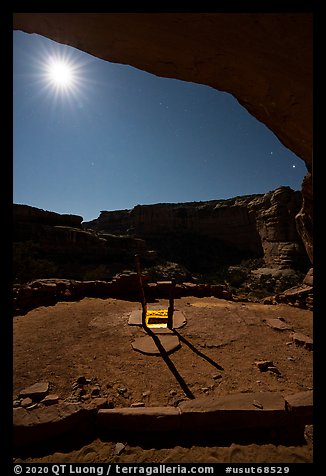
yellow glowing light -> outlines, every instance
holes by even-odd
[[[146,326],[150,328],[167,328],[168,318],[168,310],[166,309],[161,309],[159,310],[147,310],[146,317]]]

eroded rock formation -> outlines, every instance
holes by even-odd
[[[77,279],[96,279],[100,277],[105,279],[110,277],[107,273],[106,264],[110,262],[112,275],[121,270],[127,263],[132,262],[135,253],[143,253],[145,249],[145,243],[140,239],[127,236],[118,236],[102,233],[100,235],[95,232],[84,230],[81,225],[83,217],[72,215],[64,215],[39,209],[25,205],[14,205],[13,212],[14,270],[14,278],[15,282],[27,281],[38,278],[61,277],[67,277]]]
[[[298,228],[310,259],[312,260],[312,88],[312,14],[307,13],[115,13],[14,13],[13,27],[29,33],[38,33],[58,42],[72,46],[108,61],[128,64],[155,74],[208,85],[216,89],[230,92],[253,115],[268,126],[285,145],[305,161],[308,171],[303,188],[303,205],[298,217]]]
[[[296,228],[295,217],[301,207],[302,200],[301,193],[293,190],[288,187],[281,187],[265,194],[242,196],[226,200],[172,204],[138,205],[127,214],[126,210],[121,211],[121,221],[118,220],[119,212],[101,212],[99,218],[84,224],[85,227],[100,231],[108,231],[112,233],[131,232],[149,241],[152,236],[162,236],[163,241],[170,235],[189,235],[210,238],[218,243],[223,243],[235,253],[238,249],[255,257],[263,257],[266,266],[281,268],[302,268],[306,270],[308,265],[307,256],[302,242]]]
[[[61,214],[54,212],[50,211],[46,211],[38,208],[26,205],[15,204],[13,211],[14,226],[16,230],[20,223],[25,226],[24,227],[32,225],[39,225],[39,224],[51,226],[67,226],[77,228],[82,228],[81,224],[83,220],[83,217],[75,215],[69,214]]]
[[[194,277],[210,282],[210,275],[218,273],[219,277],[215,276],[213,282],[223,282],[226,270],[233,265],[245,266],[245,274],[249,271],[246,261],[257,260],[269,270],[291,270],[306,273],[310,266],[306,251],[296,228],[295,217],[301,206],[302,200],[301,193],[285,186],[265,194],[241,196],[226,200],[170,204],[138,205],[134,209],[110,212],[102,211],[98,219],[82,223],[82,217],[54,213],[23,205],[14,205],[14,281],[19,283],[41,278],[61,278],[83,280],[110,280],[118,273],[128,270],[134,270],[134,254],[140,254],[144,268],[150,269],[151,279],[175,279],[187,282]]]

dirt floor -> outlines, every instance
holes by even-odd
[[[175,405],[188,398],[208,398],[232,393],[273,391],[281,392],[283,396],[313,389],[312,351],[296,345],[290,338],[291,330],[274,330],[265,321],[271,318],[281,318],[295,331],[312,337],[312,312],[285,305],[268,305],[227,301],[214,298],[198,298],[188,297],[175,300],[175,308],[183,312],[187,320],[186,325],[179,329],[181,347],[167,357],[144,355],[132,349],[132,341],[145,334],[142,328],[128,325],[129,314],[140,307],[139,303],[109,299],[85,298],[78,302],[61,302],[53,306],[39,308],[14,318],[14,400],[21,389],[40,381],[50,382],[50,392],[67,401],[88,401],[97,383],[99,396],[105,396],[116,407],[142,402],[147,406]],[[135,438],[120,440],[126,447],[119,457],[115,454],[116,442],[97,439],[81,447],[35,457],[17,458],[16,461],[41,462],[136,462],[189,462],[216,463],[223,462],[312,463],[312,428],[307,426],[306,440],[300,443],[278,444],[268,441],[245,444],[235,441],[221,443],[217,441],[162,441],[158,444]],[[261,360],[271,360],[280,373],[259,370],[255,362]],[[90,380],[83,395],[72,386],[81,375]],[[167,301],[161,300],[162,307],[167,307]]]

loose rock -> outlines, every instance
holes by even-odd
[[[270,372],[274,373],[278,375],[282,375],[281,374],[277,367],[273,366],[269,366],[267,370]]]
[[[118,388],[118,392],[120,395],[124,395],[127,391],[127,388],[121,387],[123,388]]]
[[[253,400],[253,405],[258,408],[263,409],[263,405],[258,401],[257,400]]]
[[[100,394],[100,388],[98,387],[94,387],[91,391],[91,396],[94,397],[98,397]]]
[[[21,402],[21,406],[24,408],[25,408],[33,404],[33,402],[31,398],[27,397],[28,398],[24,398]]]
[[[106,398],[97,397],[92,399],[91,404],[96,406],[97,409],[107,408],[108,406],[108,402]]]
[[[86,401],[91,399],[92,398],[90,394],[84,394],[86,395],[82,395],[81,398],[82,401]]]
[[[268,360],[264,360],[266,361],[256,361],[255,363],[261,372],[262,371],[267,371],[269,368],[274,366],[273,362]]]
[[[116,445],[115,449],[115,453],[117,456],[121,455],[121,454],[125,449],[125,445],[121,443],[118,442]]]
[[[313,348],[313,340],[309,337],[301,333],[292,333],[291,335],[292,341],[296,344],[305,348],[309,350],[312,350]]]
[[[46,405],[50,405],[57,404],[59,401],[59,396],[55,394],[48,394],[42,401],[41,399],[41,403],[45,404]]]
[[[220,374],[216,374],[211,377],[215,380],[223,378],[222,377],[222,375]]]

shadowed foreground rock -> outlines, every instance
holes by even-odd
[[[94,436],[97,411],[98,410],[96,404],[81,405],[66,403],[61,403],[32,410],[27,410],[21,407],[13,409],[13,433],[14,447],[16,448],[46,443],[64,436],[71,438],[74,434],[76,439],[80,436]]]
[[[282,293],[278,294],[271,299],[275,303],[280,303],[289,304],[297,307],[309,309],[313,310],[313,290],[312,286],[310,286],[303,284],[303,285],[295,287],[288,289]]]
[[[144,433],[214,431],[214,432],[233,431],[264,428],[269,429],[284,429],[291,426],[298,431],[304,431],[304,427],[312,422],[312,392],[304,392],[283,398],[281,394],[276,392],[234,394],[218,398],[194,400],[181,403],[178,407],[140,407],[107,409],[103,408],[98,409],[96,403],[86,405],[79,405],[63,403],[30,410],[19,408],[14,409],[13,443],[15,451],[21,452],[24,447],[31,447],[40,443],[44,444],[59,441],[61,437],[76,438],[82,436],[95,438],[98,434],[103,435],[118,432],[143,434]]]

